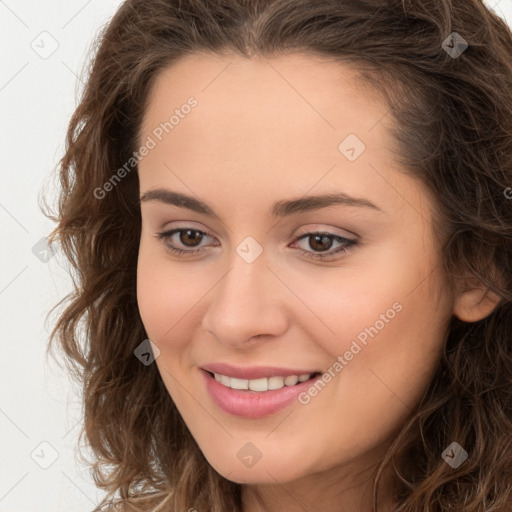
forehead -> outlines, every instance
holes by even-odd
[[[270,59],[259,57],[248,59],[238,56],[221,56],[210,54],[195,54],[186,57],[160,72],[157,76],[149,96],[142,131],[150,131],[193,96],[198,99],[198,107],[190,118],[179,130],[184,135],[187,128],[211,134],[217,133],[224,138],[235,135],[232,127],[252,128],[252,132],[279,134],[290,143],[293,134],[311,137],[319,136],[338,137],[348,130],[356,131],[361,138],[374,141],[382,138],[383,128],[370,135],[388,110],[387,105],[357,78],[357,72],[344,64],[322,57],[293,54]],[[215,126],[205,126],[202,122],[209,119],[217,121]],[[172,138],[178,138],[180,134],[175,130]],[[296,146],[305,146],[297,141]]]
[[[150,136],[156,144],[139,164],[141,189],[173,182],[179,176],[192,186],[197,194],[211,195],[212,191],[226,183],[252,194],[286,190],[292,195],[302,195],[313,187],[380,199],[380,203],[395,207],[398,197],[395,188],[412,188],[408,178],[394,171],[393,144],[387,128],[392,120],[386,103],[357,79],[357,72],[348,66],[324,57],[300,55],[288,55],[271,59],[197,54],[186,57],[159,73],[152,88],[140,132],[141,142]],[[193,108],[183,108],[191,97],[197,102]]]

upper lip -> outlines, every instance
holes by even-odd
[[[219,363],[212,363],[201,366],[202,369],[212,373],[215,373],[231,377],[250,380],[255,379],[280,376],[285,377],[292,375],[300,376],[300,375],[317,373],[317,370],[301,369],[293,369],[280,367],[268,366],[236,367],[227,363],[217,362]]]

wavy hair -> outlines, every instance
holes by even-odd
[[[478,0],[126,0],[98,35],[86,73],[85,86],[68,128],[64,154],[58,164],[59,196],[53,211],[45,214],[58,224],[48,239],[59,244],[70,266],[74,289],[52,309],[61,308],[47,347],[49,352],[57,342],[71,375],[82,387],[84,423],[79,438],[85,437],[95,459],[89,462],[95,485],[108,492],[97,509],[145,511],[241,511],[241,485],[225,479],[208,464],[176,408],[155,365],[145,366],[134,356],[134,349],[147,337],[138,310],[136,295],[136,269],[141,225],[137,166],[101,200],[96,193],[137,150],[141,122],[155,76],[179,59],[198,52],[228,55],[273,57],[293,52],[330,57],[357,70],[362,84],[384,97],[395,123],[392,133],[398,159],[410,176],[422,181],[435,204],[434,231],[439,238],[444,269],[452,285],[477,281],[500,296],[499,304],[484,320],[468,323],[452,317],[444,343],[442,358],[419,405],[393,441],[374,479],[374,511],[380,472],[388,463],[393,469],[397,512],[508,512],[512,510],[512,32],[503,20]],[[454,470],[440,456],[454,439],[471,453],[468,459]],[[448,48],[462,48],[452,43],[456,31],[469,45],[460,55],[450,55]]]

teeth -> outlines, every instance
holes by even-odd
[[[257,379],[249,380],[248,383],[248,388],[253,391],[259,391],[259,392],[268,390],[268,379],[266,378],[260,378],[262,379]]]
[[[230,377],[220,374],[214,373],[215,380],[227,387],[239,390],[249,390],[259,392],[281,389],[285,386],[292,386],[298,383],[303,382],[311,378],[312,374],[293,375],[285,377],[276,376],[276,377],[253,379],[241,379]]]
[[[290,386],[295,385],[298,381],[298,376],[297,376],[291,375],[293,376],[288,376],[284,379],[284,383],[286,386]]]
[[[230,378],[230,387],[234,389],[246,390],[249,389],[249,380],[245,379]]]
[[[271,390],[281,389],[285,385],[284,382],[284,378],[282,377],[277,377],[279,376],[275,377],[268,378],[268,389]]]
[[[230,387],[231,382],[231,378],[224,375],[218,374],[214,374],[216,380],[220,382],[222,384],[228,387]]]

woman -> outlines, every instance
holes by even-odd
[[[402,1],[190,0],[127,0],[102,33],[83,96],[69,126],[66,152],[60,164],[61,192],[54,234],[75,269],[76,286],[52,333],[84,388],[84,434],[94,453],[93,469],[96,484],[109,492],[102,505],[142,511],[444,511],[510,511],[512,506],[512,306],[512,215],[510,187],[512,183],[512,35],[505,23],[477,0]]]

